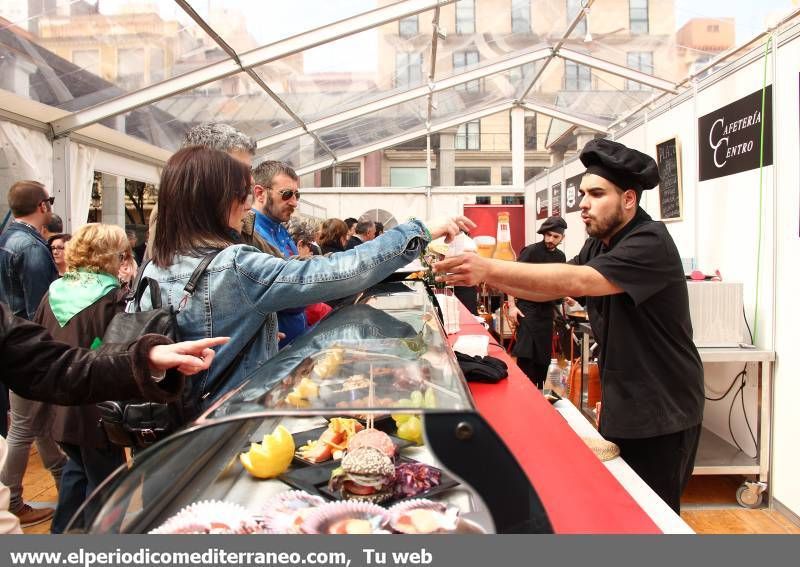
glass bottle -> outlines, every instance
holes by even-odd
[[[498,217],[496,247],[492,257],[496,259],[515,261],[516,256],[511,243],[511,237],[509,216],[509,212],[499,212]]]

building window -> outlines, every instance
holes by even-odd
[[[512,185],[513,181],[513,172],[512,167],[508,166],[501,166],[501,185]]]
[[[577,91],[586,90],[591,90],[591,68],[571,61],[565,61],[565,90]]]
[[[100,75],[100,59],[99,50],[93,49],[88,50],[74,50],[72,53],[72,62],[77,66],[95,75]]]
[[[458,0],[455,7],[456,11],[456,34],[471,34],[475,32],[475,0]]]
[[[427,185],[427,169],[424,167],[390,167],[390,187],[418,187]]]
[[[524,150],[537,150],[537,127],[536,116],[524,116]],[[509,114],[509,147],[513,147],[513,138],[512,127],[513,122]]]
[[[582,0],[566,0],[567,24],[571,23],[572,21],[582,9]],[[579,22],[573,32],[574,33],[582,36],[586,34],[587,28],[587,23],[585,15]]]
[[[459,126],[455,140],[455,149],[460,150],[480,150],[480,120],[477,120],[468,122]]]
[[[344,164],[336,168],[336,187],[361,187],[360,178],[360,164]]]
[[[720,31],[719,26],[718,24],[714,24],[712,25],[707,25],[707,32],[716,33]]]
[[[511,196],[505,195],[501,197],[501,205],[524,205],[525,201],[525,197],[521,195],[517,195]]]
[[[126,90],[134,90],[144,86],[145,54],[144,49],[136,48],[138,49],[118,49],[118,74],[117,81],[120,87]]]
[[[531,13],[530,0],[512,0],[511,9],[511,13],[512,33],[531,33],[531,20],[530,22]]]
[[[396,54],[395,79],[395,87],[407,88],[421,84],[423,75],[422,68],[422,54],[415,52],[401,52]]]
[[[476,196],[475,199],[475,204],[478,205],[490,205],[491,203],[491,197],[489,196]]]
[[[528,182],[541,172],[542,168],[538,167],[525,167],[524,172],[524,178],[526,184]]]
[[[406,38],[414,37],[419,34],[419,24],[418,15],[414,15],[399,20],[399,36]]]
[[[629,11],[630,29],[631,33],[644,34],[649,32],[648,0],[629,0]]]
[[[479,52],[473,48],[469,50],[459,51],[453,53],[453,69],[454,73],[458,73],[479,62]],[[480,91],[480,79],[476,79],[456,86],[455,91],[477,92]]]
[[[653,52],[627,52],[627,65],[629,68],[637,70],[650,75],[654,75],[653,58]],[[626,80],[626,90],[651,90],[650,86],[639,83],[635,81]]]
[[[455,184],[458,186],[473,186],[490,185],[491,173],[491,168],[487,167],[455,167]]]

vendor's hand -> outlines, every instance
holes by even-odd
[[[444,282],[448,285],[461,286],[473,286],[485,281],[489,274],[492,261],[473,253],[470,253],[448,258],[434,264],[433,268],[435,273],[442,274],[437,277],[437,281]]]
[[[436,239],[443,236],[445,237],[445,242],[449,243],[462,231],[468,231],[477,227],[473,221],[464,216],[455,216],[442,219],[433,220],[425,223],[431,235],[432,239]]]
[[[184,375],[192,375],[210,367],[216,353],[210,348],[229,342],[229,337],[216,337],[191,341],[187,341],[164,345],[158,345],[149,350],[148,359],[150,368],[155,371],[163,371],[175,368]]]
[[[564,304],[565,302],[568,306],[573,307],[578,303],[576,300],[570,297],[565,297],[564,300]]]
[[[511,306],[508,310],[508,317],[512,325],[515,327],[519,326],[519,318],[525,318],[525,315],[515,306]]]

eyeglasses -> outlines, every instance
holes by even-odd
[[[40,203],[49,202],[49,203],[52,207],[54,205],[55,197],[53,196],[51,196],[47,198],[42,200]]]
[[[282,190],[277,190],[280,194],[283,201],[288,201],[294,196],[298,201],[300,198],[300,190],[284,189]]]
[[[117,256],[120,262],[124,262],[127,257],[127,253],[125,252],[119,252]]]
[[[63,252],[65,250],[65,246],[50,246],[50,250],[54,252],[57,251]]]

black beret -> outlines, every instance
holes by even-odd
[[[565,230],[567,229],[567,225],[566,221],[562,218],[558,216],[551,216],[544,222],[537,232],[537,233],[542,234],[546,232],[555,232],[563,235]]]
[[[580,155],[580,159],[587,169],[586,173],[596,174],[610,181],[623,190],[633,189],[639,191],[650,189],[656,186],[660,181],[658,167],[654,159],[648,155],[614,141],[603,139],[595,139],[588,142],[584,147]]]

